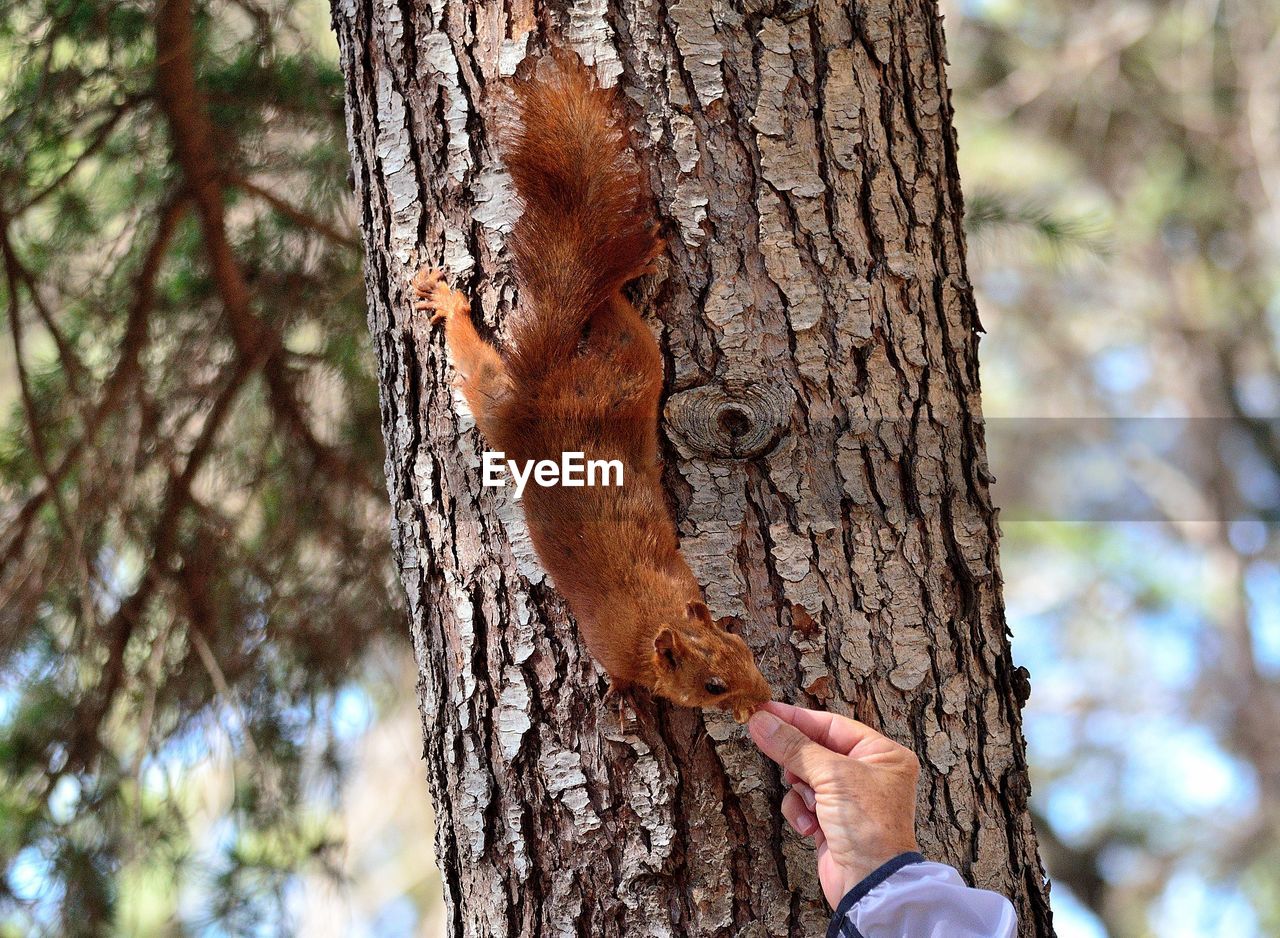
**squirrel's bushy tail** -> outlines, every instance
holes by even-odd
[[[590,70],[572,53],[559,52],[549,73],[516,85],[519,125],[510,129],[504,157],[524,209],[509,240],[522,297],[522,311],[513,325],[509,365],[518,376],[532,377],[547,368],[563,364],[573,355],[587,321],[622,285],[639,275],[661,248],[646,199],[646,189],[617,116],[614,91],[600,88]]]

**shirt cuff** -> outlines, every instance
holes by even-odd
[[[827,931],[827,938],[840,938],[844,922],[853,906],[875,888],[899,870],[913,864],[926,862],[924,856],[917,852],[905,852],[891,859],[880,866],[851,889],[842,899],[835,910]]]

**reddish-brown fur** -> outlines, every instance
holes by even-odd
[[[624,485],[570,488],[529,484],[522,500],[534,548],[571,607],[587,648],[610,675],[615,695],[640,686],[683,705],[731,709],[740,722],[772,695],[743,639],[715,624],[681,553],[661,483],[657,425],[663,366],[657,342],[620,288],[644,272],[662,249],[626,139],[614,119],[614,94],[600,88],[578,59],[558,54],[551,74],[516,86],[520,125],[512,131],[504,156],[525,209],[509,241],[522,298],[509,347],[501,354],[474,331],[466,298],[447,286],[439,272],[422,270],[414,280],[420,307],[445,323],[446,338],[464,395],[488,444],[516,460],[559,460],[564,451],[582,451],[587,459],[622,460]]]

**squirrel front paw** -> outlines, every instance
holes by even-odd
[[[422,267],[413,278],[412,285],[419,298],[414,304],[414,309],[420,311],[430,311],[432,315],[430,321],[433,326],[439,322],[447,322],[452,315],[469,315],[469,303],[463,294],[451,288],[445,281],[444,271],[438,268]]]
[[[642,699],[637,685],[612,678],[602,702],[606,710],[615,710],[618,723],[618,731],[623,734],[636,726],[640,716]],[[628,710],[631,711],[629,720]]]

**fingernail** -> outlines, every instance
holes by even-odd
[[[800,796],[810,811],[814,810],[816,803],[816,796],[814,792],[808,785],[801,783],[796,783],[793,788]]]
[[[773,735],[781,725],[781,721],[775,716],[767,711],[760,710],[756,712],[751,718],[751,722],[754,723],[757,729],[762,735],[767,737]]]
[[[802,835],[807,836],[813,833],[817,825],[816,818],[812,815],[806,812],[800,812],[796,819],[797,827]]]

